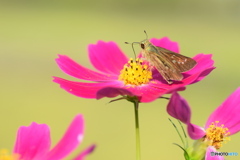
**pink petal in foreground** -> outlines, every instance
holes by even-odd
[[[157,99],[158,98],[159,98],[167,92],[168,91],[162,88],[156,88],[151,85],[151,83],[147,86],[142,87],[140,92],[141,92],[140,102],[144,103],[148,103],[153,101]],[[135,90],[134,93],[137,94],[138,90]]]
[[[170,100],[167,106],[167,110],[168,114],[177,119],[186,124],[190,122],[191,116],[191,110],[186,100],[181,97],[177,92],[174,92],[172,95]]]
[[[155,88],[155,84],[151,83],[147,83],[149,84],[144,84],[146,85],[132,87],[124,86],[124,88],[128,90],[136,96],[139,97],[139,101],[145,103],[150,102],[158,98],[166,92],[166,89],[161,87],[162,86],[156,87]]]
[[[174,92],[172,95],[170,100],[167,106],[167,110],[168,114],[186,124],[189,136],[193,139],[198,139],[202,138],[205,134],[205,132],[203,128],[196,125],[190,123],[191,117],[191,110],[186,100],[180,96],[177,92]]]
[[[201,138],[205,136],[206,135],[205,130],[201,127],[194,124],[188,123],[187,125],[187,129],[189,137],[196,140]]]
[[[52,77],[55,79],[53,81],[61,85],[59,86],[68,92],[79,97],[86,98],[96,98],[96,95],[99,90],[105,87],[113,86],[113,87],[121,85],[118,81],[113,81],[102,83],[93,83],[77,82],[71,81],[56,77]]]
[[[212,59],[212,54],[206,54],[200,53],[202,54],[198,54],[192,58],[197,62],[197,65],[192,69],[184,73],[193,74],[194,74],[200,71],[207,70],[205,69],[212,68],[214,64],[214,61]]]
[[[59,55],[59,58],[56,59],[56,61],[59,67],[67,74],[69,74],[69,75],[79,79],[95,81],[105,81],[117,79],[119,77],[109,74],[104,74],[93,71],[84,67],[77,63],[67,56],[63,55]]]
[[[190,84],[196,83],[202,80],[216,68],[214,67],[210,67],[212,68],[209,68],[201,72],[201,73],[197,79]]]
[[[240,131],[240,115],[239,117],[240,109],[240,87],[239,87],[213,112],[209,117],[206,123],[205,127],[208,127],[212,122],[219,121],[219,125],[224,124],[224,126],[228,128],[231,135],[236,133]]]
[[[162,95],[166,93],[167,90],[160,88],[153,87],[149,84],[150,85],[131,87],[126,86],[122,87],[108,87],[100,89],[97,93],[97,99],[100,99],[104,97],[112,98],[120,95],[123,96],[137,97],[140,102],[144,102],[145,103],[150,102],[158,98]]]
[[[62,138],[58,143],[47,155],[44,159],[46,160],[61,159],[68,155],[70,153],[82,142],[84,131],[84,120],[82,116],[83,115],[77,115],[73,120],[70,125],[66,132]]]
[[[29,160],[33,159],[37,159],[43,155],[46,154],[49,149],[51,144],[50,137],[50,133],[49,128],[47,125],[43,124],[38,124],[34,122],[29,126],[28,127],[22,126],[20,127],[17,134],[17,137],[15,145],[14,150],[13,152],[20,155],[20,159]]]
[[[184,77],[186,77],[188,75],[192,75],[197,73],[201,73],[197,79],[193,82],[190,84],[200,81],[206,77],[213,69],[214,69],[216,68],[212,65],[214,65],[214,61],[210,58],[212,58],[212,55],[210,54],[199,54],[192,58],[197,61],[197,65],[192,69],[188,71],[183,73]]]
[[[120,95],[123,96],[127,95],[130,96],[134,96],[131,92],[125,89],[120,88],[106,87],[102,89],[101,88],[98,92],[97,90],[96,97],[96,99],[100,99],[105,97],[112,98]]]
[[[100,71],[104,72],[105,73],[119,75],[125,63],[126,64],[128,60],[128,59],[126,56],[120,49],[115,42],[111,41],[110,42],[98,41],[97,44],[92,44],[88,46],[89,58],[93,66]]]
[[[87,155],[91,154],[94,150],[96,146],[94,145],[93,145],[89,147],[82,152],[76,157],[72,160],[84,160]]]
[[[189,76],[185,78],[181,81],[183,84],[187,85],[195,83],[200,79],[206,78],[204,77],[200,77],[204,75],[202,74],[206,71],[200,71],[196,73]],[[210,70],[208,73],[209,73],[212,71]]]

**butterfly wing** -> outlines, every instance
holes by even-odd
[[[181,73],[182,72],[180,72],[174,68],[168,63],[165,61],[163,56],[155,53],[156,59],[157,60],[153,61],[153,64],[158,71],[168,83],[172,83],[172,80],[176,80],[179,81],[183,79],[183,77]]]
[[[187,71],[191,69],[196,65],[196,61],[190,58],[179,54],[160,47],[157,47],[155,46],[157,50],[157,52],[149,51],[149,49],[147,53],[145,53],[147,59],[158,71],[166,81],[170,84],[172,83],[172,80],[180,81],[183,79],[183,75],[180,73]]]
[[[171,66],[175,69],[180,72],[184,72],[189,70],[193,68],[197,63],[194,59],[188,57],[171,51],[164,48],[158,47],[156,47],[158,50],[159,55],[164,57],[165,63]]]

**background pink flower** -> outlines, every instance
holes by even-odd
[[[59,55],[56,61],[59,66],[65,73],[78,79],[90,81],[91,83],[75,81],[71,81],[58,77],[54,77],[53,81],[59,84],[65,90],[70,93],[79,97],[86,98],[99,99],[105,97],[115,97],[119,95],[126,95],[132,97],[137,97],[140,102],[150,102],[162,96],[163,94],[170,93],[177,90],[177,91],[184,90],[186,85],[192,84],[197,82],[201,80],[212,71],[216,67],[213,67],[213,61],[211,58],[212,55],[199,54],[192,58],[197,61],[197,65],[191,70],[183,73],[184,79],[181,81],[175,82],[170,85],[161,77],[157,70],[153,69],[152,72],[152,79],[150,79],[148,83],[137,85],[132,85],[126,84],[121,80],[119,80],[120,73],[123,69],[125,64],[127,64],[129,59],[126,56],[119,48],[116,43],[112,42],[108,42],[98,41],[97,44],[90,44],[88,47],[89,57],[91,64],[99,71],[95,71],[88,69],[74,61],[67,56],[63,55]],[[153,38],[151,41],[154,45],[162,47],[178,53],[179,49],[177,42],[172,42],[166,37],[160,39]]]
[[[34,122],[28,127],[24,126],[20,127],[18,131],[17,138],[14,149],[13,153],[20,156],[19,158],[23,160],[59,160],[64,158],[70,154],[82,141],[84,132],[84,120],[82,115],[77,115],[73,120],[61,140],[58,142],[56,146],[51,149],[50,148],[51,145],[50,132],[48,125],[44,124],[38,124]],[[92,145],[72,160],[84,160],[84,157],[89,154],[94,150],[95,146]]]
[[[215,152],[213,153],[217,152],[215,148],[211,146],[209,147],[208,148],[206,152],[205,159],[206,160],[224,160],[224,157],[223,156],[219,156],[215,155],[216,156],[211,156],[211,152]]]
[[[206,154],[209,154],[210,154],[210,151],[215,151],[221,147],[223,142],[229,140],[229,136],[234,134],[240,131],[240,115],[239,117],[240,109],[240,88],[239,88],[234,92],[218,107],[212,112],[207,121],[204,127],[199,126],[191,123],[191,110],[186,100],[181,97],[178,93],[173,93],[167,107],[167,112],[173,117],[179,120],[187,125],[188,134],[191,138],[197,140],[202,138],[201,142],[210,141],[209,145],[206,149]],[[206,160],[214,160],[214,158],[208,155],[206,155]],[[222,159],[221,156],[217,158]]]
[[[210,126],[212,122],[219,121],[218,125],[222,125],[222,124],[229,129],[230,135],[234,134],[240,131],[240,118],[238,113],[240,113],[240,88],[239,88],[234,92],[218,107],[216,109],[209,117],[205,125],[205,127],[201,127],[191,123],[190,121],[191,119],[191,110],[186,100],[181,97],[178,93],[173,93],[173,94],[168,104],[167,108],[167,112],[173,117],[188,125],[188,130],[189,136],[193,139],[198,139],[202,138],[205,134],[205,130]]]

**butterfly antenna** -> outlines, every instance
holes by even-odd
[[[132,45],[133,53],[134,51],[135,61],[136,59],[136,53],[133,46],[135,44],[133,43],[138,43],[138,42],[128,43],[130,42],[125,42],[125,44],[131,44]]]
[[[146,39],[148,39],[148,36],[146,30],[144,30],[145,36],[146,34]]]

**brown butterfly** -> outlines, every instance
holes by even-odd
[[[132,45],[137,43],[141,45],[143,55],[146,60],[149,61],[150,65],[154,66],[162,76],[168,83],[168,84],[172,84],[174,80],[175,81],[180,81],[183,79],[183,75],[181,73],[192,69],[197,63],[194,59],[185,56],[171,51],[164,48],[153,45],[148,39],[146,39],[140,42],[133,42]],[[144,31],[146,35],[147,37],[147,35],[146,31]],[[128,44],[130,43],[126,42],[124,42]]]
[[[141,45],[143,55],[150,64],[154,66],[166,81],[170,84],[171,84],[173,80],[177,81],[181,81],[183,79],[183,75],[181,73],[189,70],[193,68],[197,63],[194,59],[184,56],[161,47],[158,47],[154,45],[147,39],[141,42],[140,43],[140,47]]]

